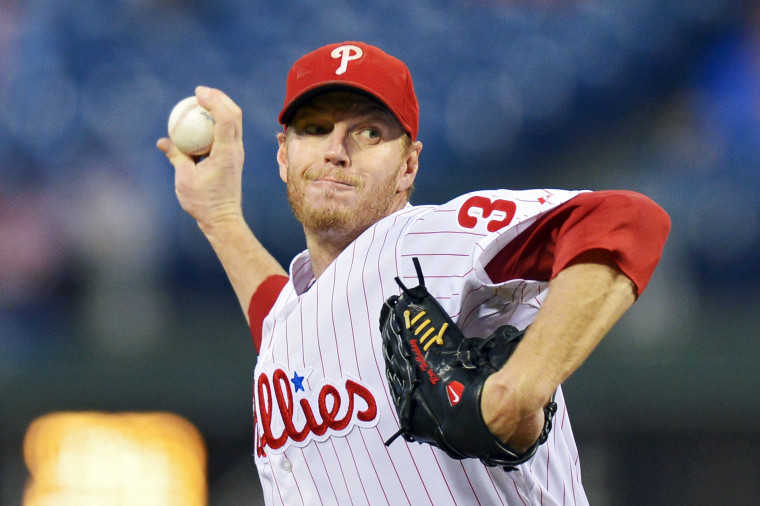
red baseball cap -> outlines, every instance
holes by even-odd
[[[361,91],[371,96],[387,107],[414,141],[417,137],[419,120],[419,108],[409,69],[401,60],[389,55],[378,48],[361,42],[348,41],[324,46],[303,56],[294,63],[288,74],[284,105],[279,117],[280,124],[287,125],[299,107],[308,100],[322,93],[348,88]]]

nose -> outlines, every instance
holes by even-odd
[[[348,130],[344,124],[336,123],[327,138],[327,144],[325,147],[325,162],[344,168],[348,166],[350,158],[348,152],[348,143],[349,139]]]

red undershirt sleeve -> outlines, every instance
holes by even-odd
[[[264,280],[256,290],[251,299],[248,310],[249,324],[253,341],[257,352],[259,351],[262,338],[262,331],[263,321],[274,305],[276,300],[283,288],[287,284],[289,277],[281,275],[271,275]]]
[[[515,279],[550,280],[581,254],[594,250],[608,251],[612,260],[635,284],[637,297],[643,292],[660,258],[670,227],[670,219],[664,210],[646,196],[630,191],[611,190],[582,193],[542,216],[498,253],[486,266],[486,271],[493,282],[500,282]]]

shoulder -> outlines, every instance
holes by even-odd
[[[441,205],[429,206],[427,212],[419,215],[414,225],[415,232],[442,230],[455,231],[483,236],[502,231],[536,217],[577,196],[581,191],[546,189],[518,190],[497,189],[471,192],[457,197]]]
[[[405,226],[396,248],[396,253],[401,267],[399,271],[402,279],[416,279],[408,257],[416,256],[420,258],[427,276],[444,279],[453,277],[462,280],[476,271],[481,263],[485,263],[499,250],[507,244],[539,216],[578,195],[579,191],[553,190],[514,190],[498,189],[471,192],[457,197],[445,203],[434,206],[423,206],[423,210],[415,215],[412,221]]]

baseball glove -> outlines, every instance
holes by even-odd
[[[401,428],[384,443],[389,446],[399,435],[409,442],[427,443],[438,447],[454,459],[477,458],[489,466],[502,466],[509,470],[531,458],[549,434],[556,406],[552,399],[544,408],[545,421],[542,433],[530,449],[520,455],[498,440],[488,429],[482,417],[480,399],[484,381],[505,363],[525,333],[509,325],[500,327],[486,338],[466,338],[433,296],[427,291],[418,258],[413,259],[420,285],[409,289],[396,277],[403,293],[387,299],[381,311],[380,321],[387,378]]]

